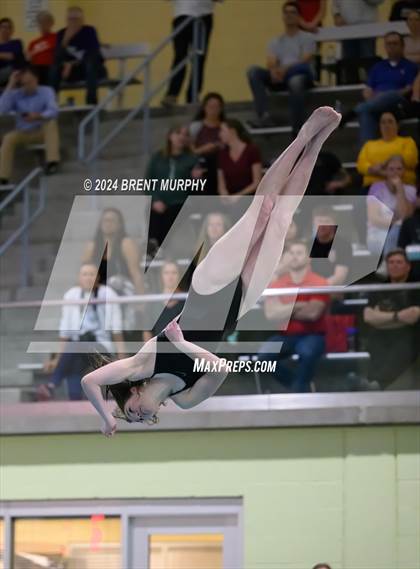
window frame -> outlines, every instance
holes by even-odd
[[[206,498],[142,499],[135,498],[117,500],[113,499],[91,500],[62,500],[0,501],[0,516],[4,521],[4,567],[13,567],[14,546],[13,531],[14,521],[23,518],[59,518],[64,519],[97,515],[113,516],[121,518],[121,559],[122,567],[129,567],[132,548],[131,539],[135,522],[142,518],[149,519],[155,519],[158,525],[149,529],[156,529],[160,524],[160,520],[175,520],[187,516],[203,518],[204,526],[206,518],[223,517],[235,517],[236,523],[234,527],[229,527],[227,531],[230,539],[234,537],[238,546],[235,564],[235,569],[243,567],[243,552],[244,548],[243,531],[243,503],[242,498]],[[232,562],[225,557],[225,569],[233,567]]]

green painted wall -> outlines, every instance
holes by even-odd
[[[11,436],[0,439],[2,469],[0,474],[2,500],[87,498],[220,497],[244,497],[246,569],[308,569],[318,560],[328,560],[335,569],[418,569],[420,565],[420,526],[419,522],[420,484],[420,433],[414,426],[382,427],[272,429],[217,431],[120,433],[110,441],[98,435]]]

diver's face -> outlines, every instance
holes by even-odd
[[[142,420],[146,421],[153,418],[159,410],[159,403],[150,395],[148,388],[148,384],[144,386],[131,388],[131,395],[127,400],[124,407],[124,412],[128,420],[132,422],[138,422]]]

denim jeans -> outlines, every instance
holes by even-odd
[[[310,383],[313,378],[317,364],[325,350],[325,337],[321,334],[310,334],[288,335],[277,334],[270,337],[261,347],[258,354],[259,360],[274,360],[277,362],[274,376],[281,382],[290,387],[292,392],[306,392],[310,391]],[[291,370],[279,361],[292,354],[297,354],[299,357],[295,370]],[[279,343],[284,342],[279,353]]]
[[[84,374],[86,367],[86,354],[68,353],[62,353],[56,367],[53,373],[50,381],[57,387],[64,378],[66,380],[68,388],[68,395],[70,400],[80,400],[84,398],[81,384],[81,380]]]
[[[204,72],[204,68],[206,60],[213,23],[213,18],[212,14],[208,14],[201,17],[202,27],[199,32],[204,34],[201,45],[202,49],[198,55],[197,60],[197,94],[199,95],[202,87]],[[171,70],[174,70],[188,55],[189,50],[193,47],[193,33],[194,23],[190,22],[173,40],[174,55]],[[171,79],[168,87],[167,96],[178,97],[187,71],[188,65],[179,70]],[[187,103],[193,102],[193,72],[191,63],[190,81],[187,93]],[[173,20],[173,31],[186,20],[189,16],[182,15]]]
[[[280,91],[288,89],[290,94],[289,101],[290,114],[293,131],[296,133],[302,125],[305,119],[305,115],[304,98],[306,90],[313,85],[313,75],[311,67],[307,64],[297,64],[289,69],[283,82],[277,83],[273,83],[271,79],[270,73],[267,69],[257,66],[253,66],[249,68],[247,74],[250,87],[253,95],[256,114],[260,117],[264,116],[268,111],[268,105],[267,90],[276,91]]]
[[[99,51],[93,51],[85,54],[84,58],[73,69],[68,80],[69,82],[86,81],[86,104],[97,105],[97,88],[99,79],[106,77],[106,70],[102,62]],[[60,87],[61,79],[62,67],[65,62],[66,54],[65,50],[59,48],[55,60],[50,72],[50,83],[57,93]]]
[[[91,353],[72,353],[65,350],[60,356],[56,367],[49,381],[57,387],[64,378],[67,383],[69,400],[80,400],[85,398],[81,385],[81,379],[89,370],[92,364]],[[96,350],[101,353],[107,350],[100,344],[95,344],[92,350]]]
[[[378,137],[378,118],[380,114],[388,110],[390,110],[399,103],[404,102],[405,98],[396,91],[388,91],[377,94],[369,100],[361,103],[356,106],[355,110],[358,115],[360,127],[360,143],[363,144],[367,141]]]
[[[367,58],[375,56],[376,52],[376,38],[365,38],[363,39],[356,39],[344,40],[342,43],[342,58],[344,59]]]

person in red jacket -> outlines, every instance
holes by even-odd
[[[310,295],[274,296],[266,297],[264,304],[264,309],[267,319],[277,322],[279,326],[279,332],[270,337],[262,346],[258,353],[261,360],[277,360],[276,368],[274,373],[275,377],[288,386],[292,392],[305,392],[310,391],[310,384],[313,378],[317,364],[325,350],[326,321],[325,316],[329,301],[329,297],[315,291]],[[296,241],[289,246],[290,259],[289,272],[270,284],[268,288],[324,287],[328,285],[327,280],[311,270],[311,263],[308,246],[304,241]],[[278,361],[293,354],[297,354],[299,358],[295,370],[291,370]]]
[[[54,53],[56,45],[56,33],[51,31],[54,25],[54,19],[51,13],[47,11],[40,11],[37,16],[37,22],[39,29],[41,35],[30,42],[27,51],[27,58],[35,69],[36,67],[41,84],[48,85],[49,83],[49,70],[53,63],[54,59]]]

